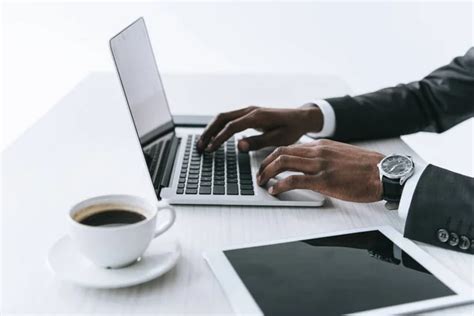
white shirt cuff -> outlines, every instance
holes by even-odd
[[[405,183],[398,209],[398,215],[405,220],[408,215],[409,209],[413,196],[415,190],[419,180],[423,172],[427,165],[419,162],[415,162],[415,168],[413,176],[408,179]]]
[[[316,133],[312,132],[307,134],[310,138],[325,138],[330,137],[334,135],[336,126],[336,122],[335,113],[333,107],[325,100],[321,99],[313,102],[318,106],[322,113],[323,117],[323,123],[322,130]]]

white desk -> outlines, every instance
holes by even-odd
[[[65,218],[67,210],[73,203],[93,195],[116,193],[136,194],[151,199],[156,198],[149,183],[147,170],[140,156],[140,150],[118,81],[113,74],[92,74],[83,81],[45,116],[3,153],[2,248],[3,279],[2,283],[3,301],[2,312],[7,313],[142,313],[231,313],[230,307],[217,281],[201,256],[204,249],[292,236],[375,225],[391,225],[401,232],[404,225],[395,212],[387,212],[381,203],[358,204],[329,200],[325,207],[316,209],[219,207],[178,207],[177,221],[173,228],[163,236],[163,241],[175,239],[181,243],[183,254],[176,268],[163,277],[149,283],[131,288],[105,291],[81,288],[55,280],[46,265],[46,254],[51,245],[66,232]],[[304,76],[238,76],[196,75],[165,77],[165,83],[172,108],[179,113],[209,113],[223,110],[222,103],[228,108],[251,103],[278,104],[282,106],[296,106],[315,97],[342,94],[348,89],[336,79]],[[421,247],[460,277],[473,285],[473,257],[421,244]],[[398,152],[413,153],[403,142],[397,139],[361,144],[384,153]],[[472,313],[472,306],[453,308],[450,312]]]

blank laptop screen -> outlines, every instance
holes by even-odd
[[[110,40],[110,45],[117,69],[139,138],[142,144],[153,138],[157,135],[173,126],[171,115],[149,38],[144,20],[140,18],[120,33]]]

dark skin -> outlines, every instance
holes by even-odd
[[[384,155],[355,146],[325,139],[314,141],[309,143],[292,145],[302,136],[307,133],[320,131],[323,124],[323,117],[319,108],[312,106],[294,109],[281,109],[261,108],[253,106],[234,111],[220,114],[208,125],[198,142],[198,150],[211,152],[215,150],[234,134],[250,128],[262,131],[261,135],[241,139],[238,144],[239,150],[244,151],[255,150],[270,146],[278,146],[262,163],[257,176],[258,185],[264,185],[272,178],[285,171],[292,171],[300,173],[281,179],[268,189],[269,194],[277,195],[283,192],[295,189],[310,189],[338,199],[356,202],[373,202],[381,200],[382,194],[382,187],[377,164],[383,159]]]
[[[300,137],[309,132],[320,130],[323,122],[321,113],[319,109],[315,107],[302,108],[296,109],[280,109],[264,108],[253,106],[248,107],[225,113],[220,113],[207,127],[202,134],[198,144],[197,149],[201,151],[205,150],[210,152],[214,151],[224,142],[234,134],[250,128],[252,128],[262,131],[262,135],[250,137],[240,140],[238,144],[239,150],[246,152],[250,150],[255,150],[270,146],[279,146],[292,144],[297,141]]]

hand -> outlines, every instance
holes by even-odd
[[[205,150],[211,152],[216,150],[223,143],[234,134],[249,128],[259,129],[263,132],[261,135],[245,138],[239,141],[238,146],[239,150],[246,152],[250,150],[254,150],[269,146],[275,146],[288,145],[294,143],[303,135],[309,132],[315,132],[320,131],[322,127],[323,119],[320,109],[315,106],[310,106],[294,109],[281,109],[263,108],[252,106],[234,111],[219,114],[207,127],[200,137],[196,148],[200,151]]]
[[[263,161],[257,176],[257,181],[260,186],[266,184],[268,180],[285,171],[301,172],[301,175],[292,175],[276,182],[269,190],[270,194],[274,195],[294,189],[308,189],[320,192],[325,195],[348,201],[361,202],[373,202],[381,200],[383,190],[377,165],[385,156],[381,154],[351,145],[329,140],[318,140],[309,143],[277,148]]]

